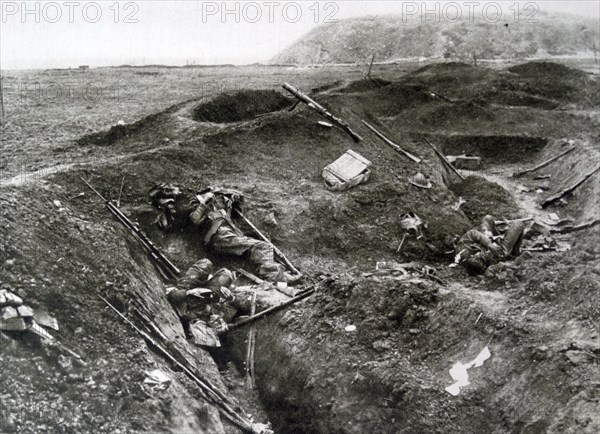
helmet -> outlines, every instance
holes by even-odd
[[[420,188],[430,189],[432,187],[432,183],[420,172],[416,173],[413,177],[409,178],[409,183],[416,186]]]
[[[179,187],[175,184],[167,183],[156,183],[151,189],[149,193],[151,199],[153,204],[154,205],[159,207],[181,195],[181,191]]]

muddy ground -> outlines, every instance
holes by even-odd
[[[85,359],[87,367],[53,346],[27,335],[3,332],[0,356],[2,382],[0,432],[240,432],[185,376],[105,306],[100,294],[143,328],[138,311],[153,320],[174,349],[194,362],[196,371],[231,399],[239,413],[258,422],[270,421],[276,433],[415,433],[419,432],[592,433],[600,431],[598,248],[598,226],[571,233],[548,232],[562,223],[574,225],[598,219],[598,174],[557,205],[542,210],[539,204],[599,164],[599,76],[554,63],[534,63],[494,69],[453,63],[407,68],[391,65],[377,71],[383,80],[376,85],[361,78],[361,70],[239,70],[220,73],[233,83],[263,83],[219,96],[218,89],[199,96],[199,81],[190,92],[168,72],[139,78],[163,93],[128,111],[129,119],[91,107],[103,115],[77,119],[90,125],[90,132],[72,123],[83,108],[70,107],[76,117],[62,116],[57,124],[73,128],[58,140],[51,119],[61,111],[46,101],[36,108],[23,99],[3,126],[2,233],[0,252],[2,286],[20,295],[32,307],[43,308],[57,318],[61,329],[53,334]],[[152,225],[154,212],[147,202],[147,190],[157,181],[174,181],[193,191],[212,184],[240,189],[247,197],[246,213],[317,287],[315,296],[259,324],[256,353],[257,391],[248,393],[236,371],[242,369],[245,330],[228,338],[225,350],[213,355],[187,342],[178,319],[164,297],[164,284],[137,242],[110,215],[99,199],[86,189],[79,177],[89,179],[108,198],[116,199],[123,176],[122,208],[182,270],[206,254],[218,263],[233,264],[202,250],[193,234],[162,235]],[[459,268],[451,268],[453,239],[478,223],[485,213],[504,219],[531,216],[547,226],[543,235],[530,231],[524,247],[536,249],[540,240],[555,250],[526,252],[515,261],[494,266],[483,276],[470,276]],[[326,190],[320,177],[321,169],[348,149],[361,153],[373,163],[371,180],[343,194]],[[298,84],[366,139],[356,144],[343,130],[318,126],[319,116],[304,105],[291,109],[294,100],[272,82]],[[447,170],[423,140],[424,136],[446,154],[472,153],[482,157],[482,170],[462,173],[463,181]],[[448,372],[454,363],[471,361],[487,345],[492,355],[482,367],[469,370],[471,384],[454,397],[444,390],[453,382]],[[438,279],[375,272],[377,261],[416,262],[436,268]],[[399,144],[424,160],[418,166],[387,147],[360,123],[365,118]],[[513,178],[512,173],[534,165],[574,145],[576,150],[529,177]],[[145,372],[161,368],[173,381],[165,391],[144,387]],[[424,221],[420,238],[401,229],[400,219],[411,211]],[[434,185],[429,191],[412,186],[407,179],[420,169]],[[42,133],[24,122],[33,116],[50,131]]]

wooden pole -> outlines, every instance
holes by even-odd
[[[549,159],[534,167],[533,168],[518,172],[513,173],[513,177],[519,177],[524,175],[538,170],[544,167],[545,167],[553,162],[575,150],[575,146],[562,153]]]
[[[427,138],[423,137],[423,139],[434,151],[437,155],[452,171],[454,173],[462,180],[464,180],[464,178],[445,157]]]
[[[368,123],[362,119],[362,123],[373,132],[386,143],[398,152],[404,155],[408,158],[414,162],[418,164],[422,161],[420,158],[415,156],[401,148],[401,147],[389,139],[376,129]]]
[[[592,176],[599,170],[600,170],[600,166],[597,166],[596,168],[587,174],[585,176],[570,187],[549,198],[542,203],[542,208],[545,208],[549,206],[558,201],[565,196],[572,193],[576,189],[586,181]]]

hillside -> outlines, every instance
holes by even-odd
[[[275,64],[291,64],[346,63],[363,62],[374,53],[378,62],[406,58],[426,58],[463,59],[470,58],[475,51],[479,59],[500,59],[572,55],[585,52],[591,56],[594,45],[598,46],[599,32],[598,23],[593,20],[566,14],[540,14],[536,15],[537,23],[511,22],[490,23],[482,20],[432,23],[415,19],[404,22],[402,16],[372,16],[349,19],[319,26],[273,58],[271,62]]]

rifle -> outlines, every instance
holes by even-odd
[[[440,158],[445,165],[452,170],[452,172],[456,174],[460,179],[464,181],[464,178],[445,157],[427,138],[423,137],[423,141],[431,147],[439,158]]]
[[[315,101],[292,86],[285,82],[282,87],[293,95],[299,100],[305,103],[309,107],[328,119],[340,127],[345,131],[352,137],[355,142],[359,142],[362,141],[362,137],[353,131],[350,126],[346,122],[341,119],[336,117]]]
[[[280,304],[267,309],[262,311],[255,315],[249,317],[236,323],[232,324],[228,324],[227,331],[232,331],[240,328],[246,325],[255,323],[256,322],[271,314],[275,313],[290,305],[294,304],[306,298],[315,293],[315,289],[311,288],[304,291],[295,297]]]
[[[261,433],[253,427],[253,423],[247,420],[233,409],[228,403],[226,397],[211,384],[200,379],[185,365],[175,358],[170,352],[165,349],[147,333],[139,328],[103,297],[99,295],[99,298],[103,300],[106,305],[110,308],[150,344],[153,346],[170,361],[183,370],[200,388],[204,397],[209,399],[218,406],[221,413],[227,417],[232,422],[244,431],[255,434]]]
[[[90,183],[80,176],[80,179],[94,192],[104,201],[106,206],[113,215],[129,230],[145,249],[151,257],[153,263],[163,278],[168,281],[177,279],[181,272],[148,238],[128,217],[123,214],[121,210],[99,193]]]
[[[271,241],[239,210],[236,210],[237,215],[264,241],[271,245],[273,249],[274,253],[285,266],[291,271],[296,274],[301,274],[299,270],[296,269],[283,253],[283,252],[273,245]]]
[[[363,124],[372,131],[387,144],[392,147],[395,151],[404,155],[408,158],[414,162],[418,164],[422,161],[420,158],[413,155],[403,149],[398,145],[383,135],[383,134],[368,123],[362,119]]]

